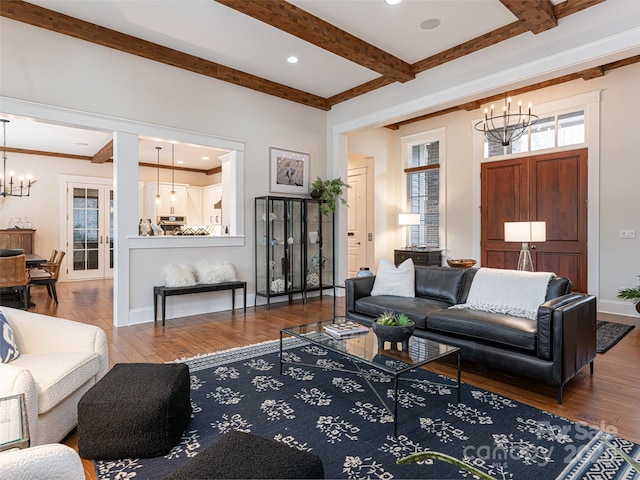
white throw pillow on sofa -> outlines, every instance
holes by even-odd
[[[372,287],[371,296],[375,296],[386,295],[404,297],[415,297],[415,271],[413,261],[409,258],[397,267],[390,261],[386,259],[381,259],[377,270],[373,288]]]
[[[165,285],[168,287],[180,287],[196,285],[197,281],[191,266],[182,264],[174,264],[165,266]]]

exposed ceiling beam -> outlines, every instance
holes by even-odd
[[[217,2],[281,30],[369,69],[395,81],[404,82],[411,80],[415,77],[410,64],[299,8],[284,0],[257,1],[253,0],[216,0]]]
[[[603,2],[606,0],[567,0],[564,2],[562,2],[554,6],[554,11],[556,18],[560,19],[572,14],[576,13],[582,10],[598,4]]]
[[[6,153],[14,153],[62,158],[66,158],[78,160],[89,161],[96,164],[93,160],[96,156],[90,156],[73,154],[58,152],[43,151],[8,147],[6,149]],[[173,167],[165,165],[159,165],[152,163],[139,162],[139,166],[149,167],[155,169],[159,168],[166,170],[172,170],[199,173],[209,175],[211,175],[222,172],[222,167],[215,167],[207,170],[188,167],[177,166]],[[97,163],[113,163],[113,158],[109,158]]]
[[[523,21],[517,21],[482,35],[456,46],[443,51],[419,61],[413,64],[413,69],[417,73],[433,68],[437,66],[483,49],[514,37],[529,31]]]
[[[557,27],[557,18],[552,3],[548,0],[499,0],[515,16],[526,24],[529,30],[535,34]]]
[[[589,69],[578,72],[577,72],[580,77],[584,80],[591,80],[591,79],[599,77],[604,76],[605,72],[604,67],[600,66],[596,67],[594,67]]]
[[[12,153],[16,153],[33,155],[37,155],[62,158],[66,158],[82,160],[91,161],[93,157],[89,156],[72,154],[56,152],[43,151],[27,149],[15,148],[7,147],[5,152]]]
[[[19,0],[0,1],[0,12],[1,16],[104,46],[220,80],[323,110],[329,110],[329,106],[324,98],[268,80],[210,61],[144,40]]]
[[[110,140],[107,144],[98,151],[91,159],[92,163],[105,163],[105,162],[113,159],[113,140]]]
[[[381,77],[335,95],[327,99],[181,52],[65,15],[19,0],[2,0],[0,4],[0,15],[18,21],[101,45],[186,70],[326,111],[335,105],[398,81],[394,77],[406,67],[393,68],[394,62],[388,59],[386,52],[379,50],[382,56],[378,57],[367,47],[376,48],[354,37],[352,42],[347,44],[349,52],[344,53],[344,57],[361,64],[356,58],[367,53],[373,57],[368,60],[380,63],[387,73]],[[419,61],[410,66],[410,73],[414,75],[519,35],[531,30],[527,20],[519,20],[510,24]],[[272,2],[240,0],[217,0],[224,5],[243,5],[248,9],[273,8],[266,4],[280,5],[283,11],[278,13],[279,18],[268,24],[284,25],[291,21],[291,12],[296,12],[294,19],[300,18],[306,20],[306,25],[318,29],[323,21],[282,0],[276,0]],[[605,0],[567,0],[553,7],[554,18],[561,18],[600,3]],[[528,0],[503,0],[507,3],[522,3],[527,8]],[[325,42],[317,41],[316,45],[330,50]],[[331,29],[350,35],[328,24]],[[367,66],[375,71],[379,67]]]
[[[385,127],[393,130],[397,130],[402,126],[460,110],[464,110],[471,111],[481,107],[481,105],[496,101],[500,101],[504,99],[505,93],[509,96],[515,96],[567,82],[579,79],[588,80],[602,76],[600,72],[604,75],[608,71],[636,63],[640,62],[640,55],[638,55],[590,69],[566,75],[509,91],[480,99],[453,107],[434,112],[391,124],[385,125]]]

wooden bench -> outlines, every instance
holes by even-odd
[[[154,323],[157,319],[157,300],[159,295],[162,299],[161,303],[162,325],[165,326],[165,317],[166,297],[170,296],[208,292],[227,290],[232,290],[232,310],[235,309],[235,291],[239,288],[243,288],[244,313],[246,313],[246,281],[232,281],[223,283],[207,284],[199,284],[191,286],[178,287],[154,286]]]

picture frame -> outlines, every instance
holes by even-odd
[[[292,151],[280,148],[270,147],[270,191],[276,193],[283,193],[299,195],[307,195],[309,192],[309,179],[310,155],[306,153]]]

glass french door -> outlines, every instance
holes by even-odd
[[[93,279],[113,277],[114,265],[114,232],[113,209],[114,191],[112,185],[77,183],[69,183],[67,188],[68,202],[68,221],[67,244],[71,251],[70,259],[67,276],[69,280]]]

